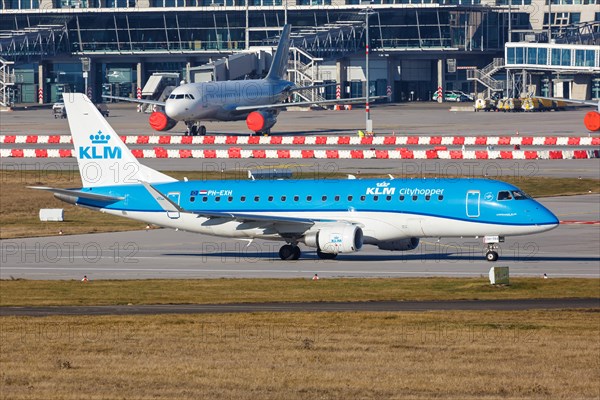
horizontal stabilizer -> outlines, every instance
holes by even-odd
[[[124,199],[124,197],[120,197],[104,195],[88,192],[83,192],[79,190],[46,187],[36,186],[27,186],[31,189],[48,191],[57,194],[74,197],[83,198],[110,203],[116,202]]]

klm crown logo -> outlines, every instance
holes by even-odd
[[[106,146],[112,136],[102,134],[102,131],[99,130],[97,134],[91,134],[89,137],[93,146],[83,146],[79,147],[79,159],[122,159],[122,152],[121,148],[117,147]]]
[[[93,134],[89,136],[92,143],[93,144],[107,144],[110,138],[110,135],[105,135],[100,131],[98,131],[98,134],[94,135]]]

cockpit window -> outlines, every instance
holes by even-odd
[[[184,98],[184,94],[177,94],[175,98],[178,99],[182,99]]]
[[[497,198],[499,201],[506,200],[511,200],[512,198],[512,197],[509,191],[500,191],[498,194]]]
[[[513,191],[512,192],[513,198],[516,200],[524,200],[530,198],[527,194],[521,191],[515,190]]]
[[[190,94],[185,94],[185,98],[188,99],[194,100],[194,96]]]
[[[175,96],[176,95],[172,94],[171,95],[170,94],[168,98],[171,99],[175,99]]]

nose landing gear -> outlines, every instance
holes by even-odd
[[[187,127],[187,132],[186,130],[185,136],[198,136],[196,135],[205,136],[206,134],[206,127],[196,122],[193,123],[189,122],[191,123],[186,123]]]
[[[504,237],[498,236],[485,236],[483,240],[487,247],[487,249],[485,257],[487,261],[494,262],[498,260],[499,256],[498,251],[495,251],[499,249],[498,243],[504,242]]]

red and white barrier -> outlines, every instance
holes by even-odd
[[[274,159],[445,159],[449,160],[458,159],[518,159],[522,160],[531,159],[583,159],[600,158],[600,150],[532,151],[493,151],[429,150],[410,150],[401,148],[394,150],[380,150],[372,149],[368,150],[312,149],[244,149],[240,147],[231,147],[227,149],[167,149],[163,147],[155,147],[151,149],[132,149],[132,154],[138,158],[207,158]],[[0,149],[0,158],[64,158],[73,157],[73,149],[16,149]]]
[[[163,135],[159,136],[141,135],[121,136],[126,144],[188,145],[324,145],[339,146],[344,145],[393,146],[416,145],[443,146],[489,146],[532,146],[600,146],[600,137],[564,137],[478,136],[381,136],[369,137],[347,136],[228,136],[224,135],[212,136],[179,136]],[[0,144],[15,144],[36,143],[40,144],[55,143],[71,143],[71,135],[0,135]]]

